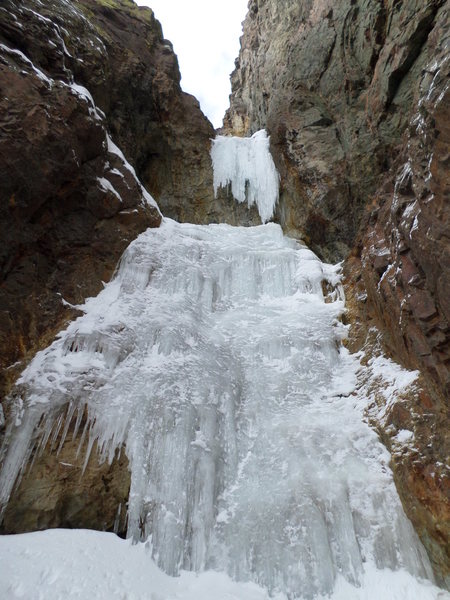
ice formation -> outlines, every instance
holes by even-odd
[[[278,224],[250,228],[180,224],[164,219],[161,227],[141,234],[125,251],[113,281],[82,307],[84,314],[68,326],[51,346],[38,354],[21,376],[16,389],[15,421],[6,433],[9,448],[0,477],[0,502],[4,506],[21,469],[45,444],[62,444],[71,423],[77,433],[88,410],[82,438],[89,439],[90,450],[96,440],[103,458],[111,461],[117,448],[125,447],[131,470],[131,490],[128,509],[128,535],[136,540],[148,540],[151,554],[168,575],[177,575],[181,569],[224,571],[236,581],[254,583],[291,598],[316,599],[345,583],[349,590],[366,585],[370,573],[408,572],[415,577],[432,577],[428,559],[402,509],[388,465],[389,455],[362,419],[353,397],[356,367],[340,343],[346,331],[338,319],[344,308],[337,267],[324,264],[306,247],[284,236]],[[322,281],[334,290],[325,303]]]
[[[240,203],[247,201],[249,207],[256,203],[262,223],[266,223],[273,215],[279,192],[279,177],[269,150],[269,138],[265,130],[257,131],[251,138],[245,138],[230,136],[217,136],[212,142],[211,155],[214,173],[214,191],[217,196],[218,187],[225,187],[230,184],[233,197]]]

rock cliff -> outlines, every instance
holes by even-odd
[[[244,136],[266,126],[270,134],[272,153],[281,175],[282,189],[276,218],[288,233],[303,237],[320,256],[332,261],[345,259],[346,287],[353,327],[349,344],[352,349],[375,353],[377,342],[370,327],[378,327],[384,349],[405,367],[421,370],[421,391],[388,407],[386,420],[367,415],[393,453],[393,465],[398,488],[406,508],[431,556],[439,581],[448,580],[450,521],[449,487],[445,464],[448,459],[449,325],[449,130],[449,3],[443,0],[379,2],[375,0],[307,0],[303,2],[264,0],[250,0],[238,59],[233,73],[231,103],[224,121],[224,130]],[[392,438],[403,428],[415,432],[414,447],[393,448]]]
[[[448,459],[449,305],[449,2],[444,0],[339,0],[285,0],[250,0],[224,130],[245,136],[265,127],[270,132],[273,158],[281,175],[281,194],[276,217],[288,234],[301,237],[325,260],[344,260],[351,350],[362,351],[366,362],[381,348],[398,362],[421,373],[415,390],[388,406],[376,388],[366,417],[392,452],[392,466],[403,503],[430,555],[439,582],[449,584],[450,503],[446,463]],[[209,149],[214,132],[193,97],[182,92],[176,58],[151,10],[138,8],[131,0],[23,0],[6,0],[0,8],[0,357],[2,397],[35,350],[47,345],[85,297],[97,293],[129,241],[148,226],[158,226],[161,217],[140,184],[144,184],[167,216],[196,223],[220,221],[253,225],[260,219],[222,193],[214,200]],[[52,442],[21,483],[6,511],[3,532],[23,531],[55,526],[104,528],[122,533],[127,525],[120,510],[128,496],[129,478],[124,453],[108,465],[99,465],[93,452],[82,480],[78,439],[64,445],[58,456],[59,433],[55,430]],[[398,444],[398,432],[412,431],[414,444]]]

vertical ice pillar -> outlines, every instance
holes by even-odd
[[[272,217],[279,193],[279,175],[274,164],[269,148],[270,139],[265,130],[260,130],[249,138],[243,138],[231,136],[219,136],[213,140],[211,152],[214,174],[214,191],[216,196],[219,187],[224,187],[230,184],[233,197],[240,203],[247,201],[249,207],[256,203],[261,220],[264,224]]]

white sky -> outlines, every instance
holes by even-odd
[[[239,52],[239,38],[242,33],[242,25],[247,9],[247,0],[135,0],[137,4],[150,6],[154,11],[156,17],[162,24],[164,37],[172,42],[178,58],[182,78],[181,83],[183,90],[192,94],[199,100],[202,109],[216,128],[221,126],[224,113],[229,104],[228,96],[231,92],[230,75],[234,68],[234,62]]]

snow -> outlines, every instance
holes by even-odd
[[[244,138],[232,136],[217,136],[212,142],[211,155],[214,173],[214,191],[216,196],[219,187],[225,187],[230,184],[233,196],[240,204],[247,200],[249,207],[256,204],[262,222],[265,223],[271,219],[278,199],[279,191],[279,176],[270,153],[270,139],[265,130],[257,131],[251,138]]]
[[[137,177],[136,173],[134,169],[126,159],[123,153],[117,145],[113,141],[107,133],[107,146],[108,152],[112,153],[119,157],[122,161],[124,166],[132,175],[140,188],[143,200],[143,204],[145,203],[157,209],[159,214],[161,214],[160,210],[156,202],[153,198],[141,183]],[[113,170],[112,173],[113,173],[117,170]]]
[[[419,375],[419,371],[410,371],[405,369],[390,359],[381,355],[373,357],[369,361],[369,366],[372,370],[374,377],[378,377],[383,379],[388,384],[384,393],[387,403],[393,400],[400,392],[404,391],[413,384]]]
[[[88,104],[90,116],[96,120],[102,122],[106,121],[106,117],[103,111],[97,107],[91,94],[87,88],[76,83],[72,83],[69,85],[61,81],[59,83],[62,85],[69,87],[72,92],[79,97]]]
[[[19,58],[29,66],[30,66],[39,79],[47,84],[50,88],[54,85],[54,81],[48,77],[39,69],[33,64],[31,60],[27,57],[20,51],[16,49],[13,49],[5,45],[0,43],[0,49],[9,54],[15,56]]]
[[[141,191],[142,199],[142,204],[151,206],[157,209],[161,215],[159,208],[156,202],[138,179],[134,169],[125,158],[122,152],[107,134],[107,145],[108,151],[118,156],[122,161],[124,166],[132,175]],[[58,85],[70,88],[71,92],[88,104],[90,116],[104,124],[105,118],[105,114],[97,107],[91,94],[87,88],[75,83],[68,84],[62,81],[57,81]],[[0,49],[14,56],[19,58],[29,66],[30,66],[39,79],[46,83],[51,88],[55,84],[54,80],[49,78],[39,69],[20,51],[9,47],[0,43]],[[111,192],[122,202],[120,195],[109,180],[104,177],[97,179],[103,189]],[[116,175],[124,176],[116,169],[110,170],[110,172]],[[62,38],[61,39],[66,54],[70,56],[65,48]],[[34,13],[38,16],[43,16],[36,13]]]
[[[343,371],[342,377],[349,377],[352,372],[356,373],[358,380],[355,392],[355,406],[359,407],[361,419],[370,406],[369,412],[380,422],[384,423],[392,406],[402,394],[408,391],[413,391],[416,386],[419,371],[407,370],[382,354],[378,339],[374,348],[370,348],[370,355],[367,354],[365,349],[358,353],[346,355],[347,367]],[[399,437],[397,441],[408,441],[404,435]],[[375,327],[371,333],[380,337]],[[382,406],[377,401],[377,396],[383,399]]]
[[[273,223],[253,228],[180,224],[165,218],[160,228],[145,231],[126,249],[113,280],[96,296],[80,307],[84,314],[69,325],[49,348],[39,352],[22,374],[15,391],[17,426],[12,422],[5,434],[9,447],[0,476],[0,504],[5,507],[12,488],[31,452],[66,436],[71,421],[77,433],[86,409],[88,415],[82,438],[89,440],[85,463],[97,440],[101,459],[111,461],[117,449],[125,448],[131,471],[131,488],[128,506],[128,537],[147,542],[146,567],[140,562],[144,547],[107,537],[130,558],[117,559],[126,590],[115,583],[122,596],[176,598],[224,598],[267,598],[267,593],[311,600],[331,594],[333,599],[410,598],[438,598],[436,590],[420,578],[433,579],[428,558],[402,508],[389,467],[390,455],[362,418],[364,395],[358,391],[359,361],[339,344],[347,332],[340,320],[344,307],[339,265],[325,265],[305,246],[283,236],[281,228]],[[96,546],[93,561],[80,564],[82,576],[71,586],[73,597],[88,597],[79,579],[99,578],[110,594],[103,567],[104,553]],[[415,378],[377,357],[369,365],[374,373],[388,371],[388,400]],[[35,559],[37,573],[31,583],[47,597],[58,584],[53,571],[46,580]],[[146,595],[127,579],[135,562]],[[321,283],[325,281],[335,289],[325,302]],[[14,589],[14,573],[8,569],[4,584]],[[15,563],[28,562],[25,549]],[[168,575],[157,571],[150,558]]]
[[[408,205],[407,205],[403,213],[403,218],[406,219],[410,217],[418,208],[418,204],[417,200],[413,200],[415,201]]]
[[[97,180],[104,191],[108,191],[112,193],[121,203],[122,199],[120,195],[116,190],[109,180],[105,179],[107,178],[101,177],[103,178],[97,178]]]
[[[34,15],[40,20],[53,26],[53,22],[49,19],[45,17],[39,13],[36,12],[31,9],[27,8],[24,9],[28,12],[29,12]]]
[[[411,442],[411,441],[414,436],[413,432],[408,430],[403,429],[398,431],[397,435],[395,436],[398,443],[403,444],[407,442]]]
[[[70,86],[73,91],[76,95],[81,96],[86,102],[91,104],[94,108],[95,104],[95,103],[91,94],[84,86],[79,85],[75,83],[74,83],[70,85]]]
[[[420,213],[420,210],[419,212],[415,217],[411,228],[409,234],[412,235],[414,231],[418,230],[419,226],[418,222],[418,218]]]
[[[123,179],[124,177],[124,176],[119,170],[115,169],[110,169],[110,174],[116,175]]]
[[[158,204],[156,202],[150,194],[145,188],[142,184],[140,184],[139,180],[137,180],[140,186],[141,190],[142,196],[147,205],[151,206],[157,209],[159,214],[161,214]]]
[[[132,545],[112,534],[85,530],[51,530],[43,532],[0,537],[1,576],[0,581],[0,596],[5,600],[23,599],[28,600],[87,600],[238,600],[287,600],[285,594],[277,593],[270,597],[266,590],[250,582],[235,582],[223,572],[209,571],[199,574],[183,571],[179,577],[171,577],[162,572],[151,559],[149,548],[146,544]],[[326,596],[327,600],[447,600],[450,595],[426,582],[420,582],[404,571],[377,570],[370,565],[360,588],[352,586],[339,576],[332,596]],[[317,600],[325,600],[322,596],[316,596]]]
[[[106,144],[108,152],[112,153],[120,158],[125,168],[130,172],[141,192],[142,198],[142,204],[151,206],[157,209],[161,215],[159,208],[156,202],[139,180],[134,169],[126,159],[123,153],[117,145],[112,140],[108,133],[106,135]],[[96,119],[103,122],[105,118],[104,114],[96,105],[90,92],[84,87],[75,83],[73,83],[69,86],[72,92],[84,100],[89,106],[90,115]],[[122,203],[122,198],[109,180],[104,177],[97,179],[103,189],[112,192]],[[110,174],[118,175],[123,178],[123,175],[116,169],[109,169]]]
[[[123,153],[117,145],[113,141],[109,135],[107,135],[107,146],[108,152],[114,154],[120,158],[123,162],[125,166],[132,174],[136,179],[137,177],[134,168],[128,162],[125,157]]]

